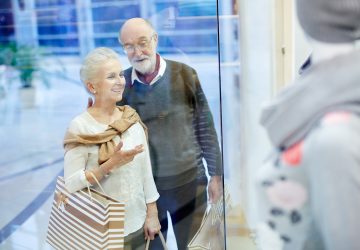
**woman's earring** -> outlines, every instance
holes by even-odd
[[[96,90],[95,91],[94,89],[93,94],[96,94]]]

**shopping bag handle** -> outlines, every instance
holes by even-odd
[[[103,188],[92,171],[89,171],[90,174],[100,188],[102,192],[102,193],[106,195],[106,194]],[[89,181],[87,181],[87,187],[89,195],[91,198],[92,200],[92,194],[91,196]]]
[[[161,240],[164,250],[168,250],[168,248],[166,244],[166,242],[164,238],[162,233],[161,232],[160,230],[159,232],[159,236]],[[149,248],[150,240],[148,237],[146,244],[145,250],[148,250]]]
[[[56,196],[58,196],[54,199],[56,199],[56,207],[59,208],[63,205],[66,206],[68,202],[67,195],[66,196],[63,192],[59,192]],[[107,195],[104,190],[103,188],[97,179],[93,172],[89,171],[90,174],[100,188],[103,194],[106,195]],[[93,201],[93,198],[90,189],[89,181],[86,182],[87,186],[88,194],[89,195],[91,200]]]

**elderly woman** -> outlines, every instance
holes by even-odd
[[[64,142],[65,147],[64,170],[65,184],[70,192],[75,192],[86,187],[89,182],[96,190],[98,188],[92,174],[99,180],[106,194],[118,200],[125,202],[125,249],[144,249],[145,239],[154,239],[154,235],[159,232],[160,228],[157,213],[156,201],[159,197],[153,178],[147,142],[146,130],[135,110],[127,106],[116,106],[117,102],[121,100],[125,84],[122,68],[118,56],[114,50],[101,47],[92,51],[86,56],[80,71],[81,79],[87,89],[94,97],[95,103],[84,112],[74,118],[70,123]]]

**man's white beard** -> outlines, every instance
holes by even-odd
[[[142,74],[144,74],[153,73],[151,72],[155,69],[151,68],[156,64],[156,57],[145,57],[146,59],[140,62],[137,62],[136,59],[133,59],[133,61],[131,63],[134,68],[139,72]]]

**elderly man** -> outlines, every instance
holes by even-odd
[[[126,21],[121,28],[119,35],[119,40],[132,66],[125,71],[126,87],[121,105],[127,104],[136,109],[141,118],[148,128],[150,149],[154,179],[158,190],[160,194],[160,198],[157,203],[162,232],[166,235],[168,227],[167,212],[170,214],[179,250],[185,250],[189,241],[194,234],[200,223],[207,204],[207,195],[206,191],[207,179],[203,162],[203,157],[207,164],[208,173],[211,177],[208,188],[210,202],[217,201],[222,194],[222,180],[221,155],[211,113],[207,101],[200,84],[196,71],[192,68],[182,63],[168,60],[163,58],[157,53],[158,35],[150,23],[141,18],[133,18]],[[160,249],[160,242],[157,237],[151,245],[153,249]]]

